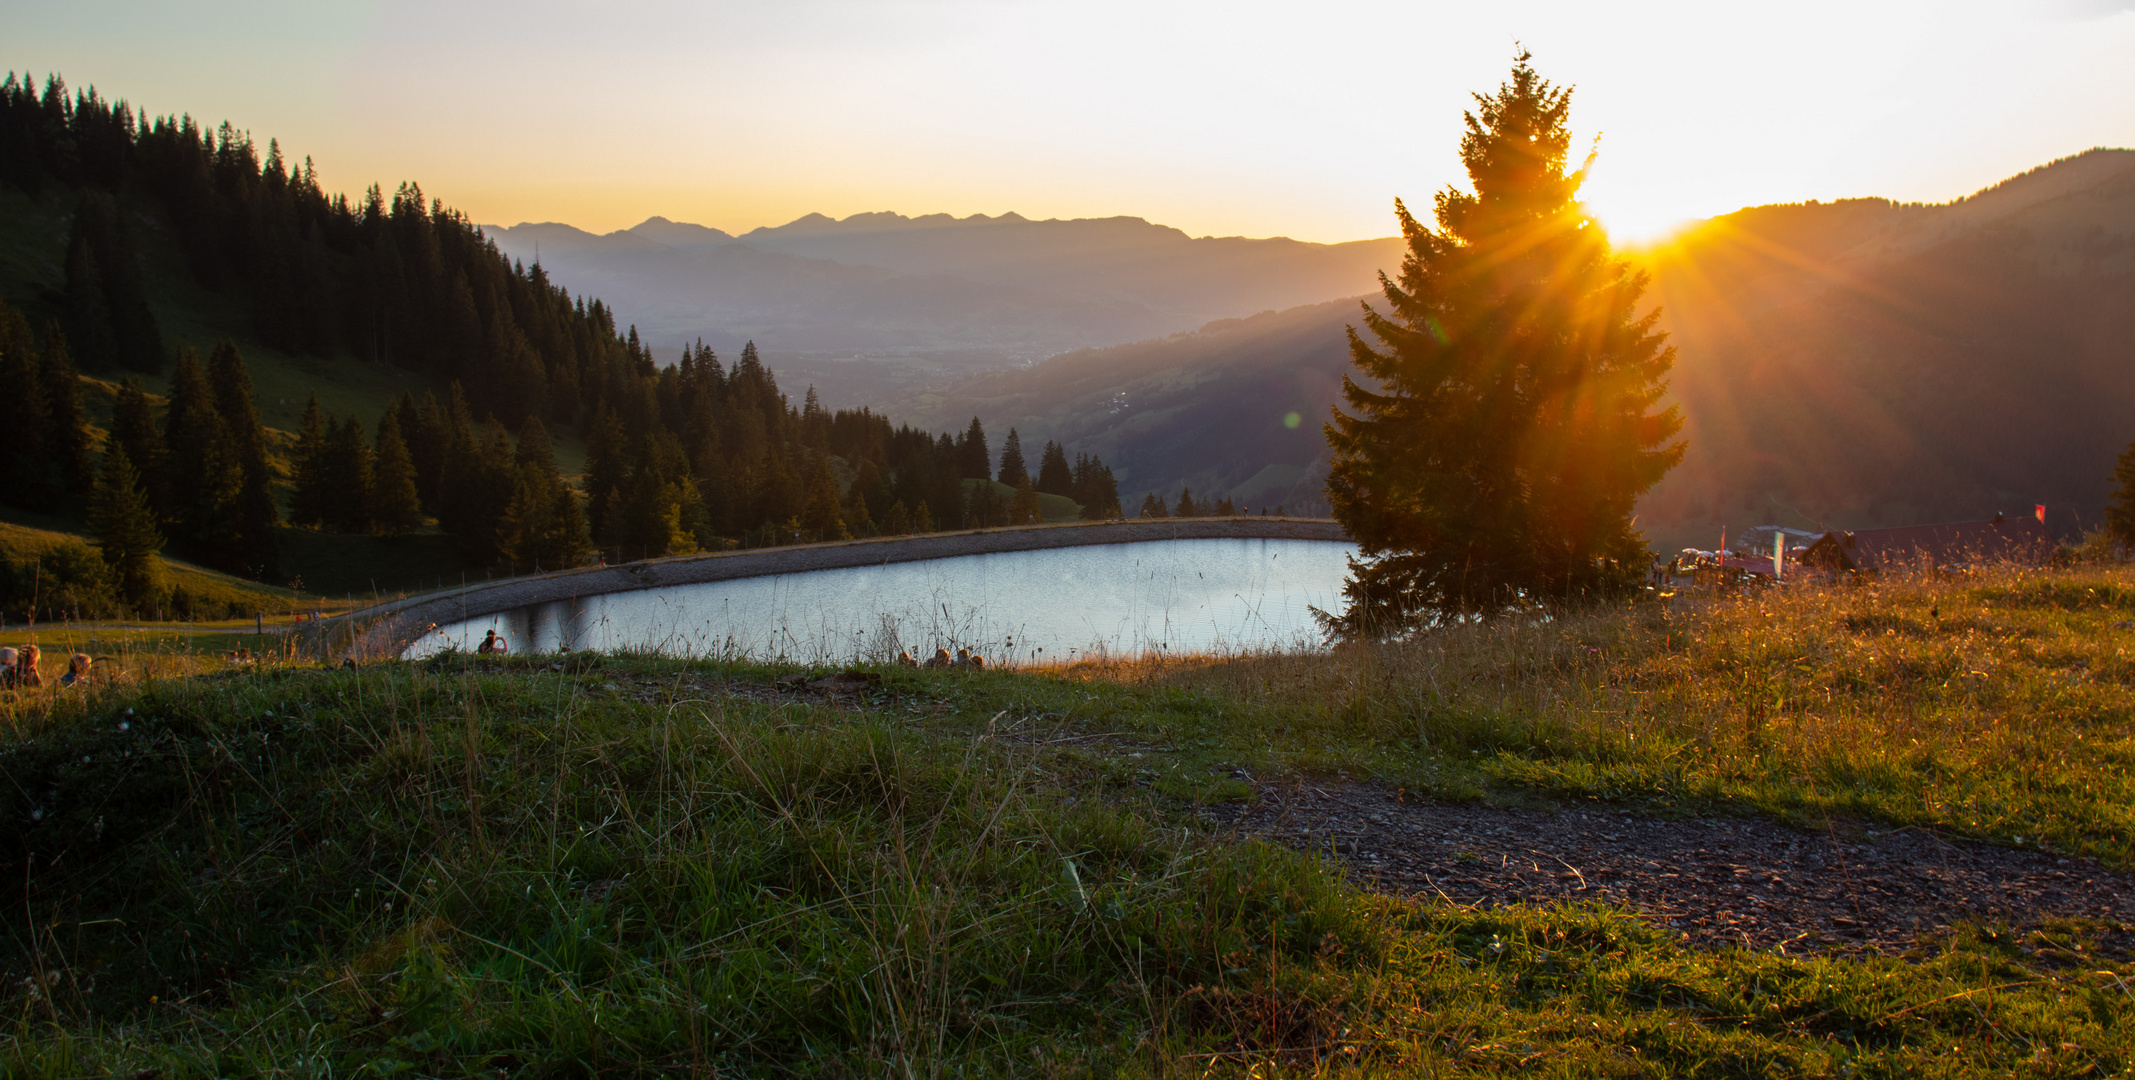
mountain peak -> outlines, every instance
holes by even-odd
[[[729,242],[734,239],[732,235],[718,229],[691,223],[676,222],[661,216],[654,216],[625,231],[637,237],[672,247],[688,247]]]

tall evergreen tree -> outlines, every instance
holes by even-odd
[[[380,420],[374,445],[370,507],[371,526],[379,535],[390,539],[402,537],[418,529],[422,523],[421,499],[415,480],[414,463],[401,433],[399,414],[389,409]]]
[[[1203,516],[1200,508],[1191,495],[1190,487],[1182,487],[1181,493],[1172,512],[1174,516],[1184,518]]]
[[[43,505],[80,507],[94,478],[90,461],[90,431],[82,409],[80,384],[63,331],[55,324],[48,328],[42,351],[38,377],[43,416],[42,451],[48,467],[41,475],[48,488]]]
[[[1008,507],[1008,523],[1013,526],[1035,525],[1042,522],[1042,506],[1032,479],[1026,474],[1018,485]]]
[[[236,552],[231,553],[251,576],[264,580],[277,576],[279,568],[273,531],[281,519],[273,488],[275,478],[268,457],[264,427],[257,410],[252,383],[236,344],[225,337],[211,352],[208,372],[218,414],[227,434],[229,448],[241,473],[241,485],[234,510]]]
[[[324,515],[325,524],[334,530],[347,533],[367,533],[372,527],[373,473],[372,453],[361,421],[352,414],[334,426],[330,434],[323,469],[326,490],[329,494]]]
[[[129,377],[122,382],[115,393],[110,438],[113,444],[123,449],[130,465],[141,479],[145,491],[161,469],[159,461],[161,438],[156,426],[154,405],[137,378]]]
[[[317,396],[313,393],[302,416],[293,466],[294,480],[291,502],[291,522],[299,526],[317,528],[325,524],[331,497],[328,487],[330,480],[330,456],[332,421],[322,408]]]
[[[1449,189],[1437,196],[1435,231],[1395,206],[1409,250],[1398,281],[1385,281],[1386,315],[1366,306],[1363,321],[1379,346],[1350,331],[1351,360],[1377,389],[1344,378],[1344,401],[1325,430],[1334,455],[1327,490],[1335,515],[1361,547],[1344,590],[1349,609],[1328,629],[1352,637],[1397,633],[1449,618],[1610,591],[1635,582],[1645,569],[1643,542],[1631,524],[1634,501],[1682,457],[1676,409],[1655,412],[1674,354],[1654,328],[1658,313],[1637,314],[1645,278],[1612,255],[1602,229],[1575,199],[1586,170],[1566,171],[1570,93],[1538,77],[1523,51],[1508,81],[1467,115],[1461,154],[1473,191]]]
[[[93,372],[122,368],[153,373],[161,370],[164,343],[141,283],[136,256],[117,201],[105,192],[88,190],[79,198],[69,238],[64,292],[68,334],[80,352],[81,362]]]
[[[974,416],[968,428],[958,442],[960,478],[992,479],[992,462],[985,433],[979,417]]]
[[[1094,455],[1078,455],[1072,497],[1082,506],[1081,517],[1087,520],[1104,520],[1123,516],[1115,479],[1109,467]]]
[[[181,349],[171,379],[171,394],[165,421],[161,482],[151,489],[165,501],[158,509],[180,547],[191,557],[230,569],[236,530],[236,511],[243,488],[243,472],[227,430],[215,406],[215,396],[205,372],[192,349]]]
[[[21,481],[30,469],[41,464],[44,453],[44,433],[47,422],[42,389],[43,380],[39,354],[27,319],[16,310],[0,302],[0,435],[0,475],[9,478],[9,483],[0,484],[0,500],[21,504],[29,493]]]
[[[1075,477],[1062,445],[1049,439],[1042,452],[1039,470],[1035,480],[1035,487],[1039,492],[1073,498],[1075,494]]]
[[[1020,439],[1017,430],[1012,427],[1003,445],[998,476],[999,482],[1012,487],[1020,486],[1030,478],[1021,449]]]
[[[153,609],[160,589],[160,567],[156,556],[164,541],[156,526],[154,511],[122,446],[115,442],[105,453],[101,475],[88,507],[88,522],[106,562],[112,568],[121,597],[139,613]]]
[[[840,492],[827,453],[811,453],[808,487],[802,513],[802,528],[818,541],[852,539],[842,516]]]
[[[881,533],[885,536],[900,536],[914,531],[911,516],[902,499],[893,501],[885,515],[881,527]]]
[[[609,521],[621,496],[621,490],[628,473],[628,436],[620,418],[611,410],[603,409],[588,434],[585,485],[589,495],[589,517],[592,534],[603,544],[612,540]]]
[[[1146,494],[1140,508],[1138,516],[1142,518],[1165,518],[1170,516],[1165,500],[1154,492]]]
[[[550,503],[550,518],[548,528],[544,531],[539,549],[534,554],[537,565],[561,568],[583,566],[591,559],[594,549],[585,513],[583,500],[578,493],[559,480]]]
[[[2135,442],[2131,442],[2119,457],[2111,478],[2116,484],[2106,511],[2106,528],[2109,534],[2124,544],[2135,546]]]

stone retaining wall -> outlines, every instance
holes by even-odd
[[[1261,517],[1142,519],[980,530],[664,558],[494,581],[390,602],[322,625],[318,646],[331,656],[344,641],[346,655],[359,660],[396,658],[431,628],[541,604],[614,593],[747,578],[985,554],[1092,545],[1187,539],[1286,539],[1348,541],[1348,535],[1332,520]]]

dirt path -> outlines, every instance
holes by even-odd
[[[1832,952],[1895,951],[1960,921],[2030,926],[2054,917],[2102,918],[2135,932],[2135,879],[2086,861],[1947,838],[1920,829],[1805,832],[1763,819],[1662,820],[1587,809],[1535,812],[1401,802],[1395,793],[1372,786],[1263,785],[1257,802],[1210,810],[1215,820],[1298,849],[1330,854],[1376,888],[1479,905],[1596,901],[1627,906],[1694,942]],[[2135,943],[2135,933],[2113,934],[2117,951]]]

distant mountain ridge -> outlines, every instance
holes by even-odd
[[[1652,274],[1650,293],[1679,352],[1671,392],[1686,414],[1687,459],[1640,503],[1640,523],[1658,545],[1716,544],[1720,528],[1765,524],[1853,527],[1971,519],[2048,504],[2050,525],[2065,533],[2098,521],[2114,457],[2135,435],[2135,151],[2101,149],[2053,162],[1946,205],[1903,204],[1877,199],[1752,207],[1702,223],[1666,245],[1627,254]],[[891,403],[892,416],[938,426],[980,412],[993,424],[1016,423],[1027,441],[1066,436],[1105,455],[1129,504],[1151,489],[1174,497],[1181,486],[1255,505],[1315,497],[1326,450],[1318,432],[1349,369],[1343,327],[1360,321],[1355,300],[1225,322],[1170,339],[1066,355],[1023,370],[990,373]]]
[[[1328,245],[1279,238],[1201,237],[1132,217],[1037,221],[1011,213],[992,217],[869,213],[836,220],[817,214],[741,235],[656,217],[629,229],[598,235],[554,222],[484,228],[504,253],[529,262],[538,258],[551,278],[577,291],[603,295],[629,314],[644,339],[663,351],[699,338],[724,351],[756,339],[783,380],[816,383],[830,404],[871,402],[903,386],[953,373],[1027,363],[1062,351],[1166,336],[1216,320],[1356,294],[1399,259],[1397,238]]]

